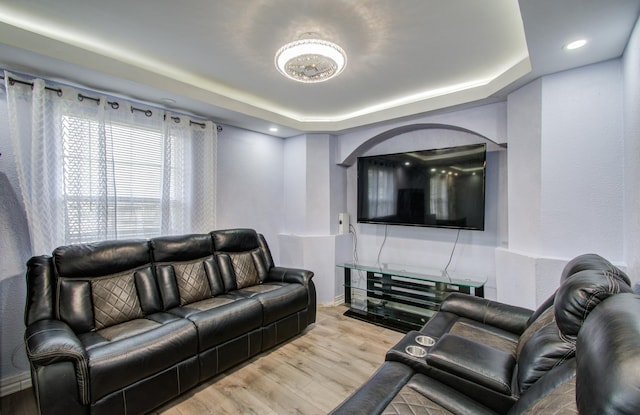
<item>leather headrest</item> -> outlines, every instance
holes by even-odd
[[[191,235],[185,235],[161,237],[155,238],[151,240],[151,245],[153,249],[153,257],[156,262],[178,262],[198,259],[213,255],[213,246],[210,234],[195,234]]]
[[[603,301],[587,319],[577,338],[576,400],[579,413],[583,415],[608,414],[640,414],[640,408],[640,327],[640,297],[636,294],[620,294]]]
[[[151,263],[150,252],[147,240],[122,240],[118,241],[109,241],[72,245],[56,248],[53,253],[54,264],[58,276],[66,278],[83,278],[109,275],[142,267]]]
[[[211,233],[213,240],[215,250],[225,252],[244,252],[253,250],[259,247],[259,241],[257,232],[252,229],[233,229],[231,230],[227,230],[215,231]]]
[[[575,338],[590,312],[600,303],[611,296],[621,293],[632,292],[632,288],[613,273],[607,271],[590,269],[575,273],[561,284],[556,294],[554,302],[554,310],[556,322],[562,333],[569,338]]]
[[[560,284],[570,278],[577,273],[587,270],[596,270],[607,271],[617,278],[631,285],[629,277],[622,271],[607,260],[599,255],[590,253],[577,256],[568,262],[563,269],[560,278]],[[533,323],[546,310],[553,305],[556,292],[552,295],[539,306],[530,317],[527,322],[527,326]]]
[[[609,261],[597,254],[591,253],[587,254],[579,255],[567,263],[562,272],[560,280],[561,283],[576,273],[589,269],[596,270],[608,271],[617,276],[631,286],[630,278],[621,270],[609,262]]]

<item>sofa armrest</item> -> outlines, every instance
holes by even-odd
[[[482,387],[487,388],[508,396],[512,396],[512,380],[515,367],[515,359],[511,354],[456,335],[444,334],[427,353],[426,362],[433,367],[449,374],[472,382]]]
[[[388,405],[409,380],[413,374],[413,370],[409,367],[399,362],[384,362],[370,378],[357,390],[330,413],[330,415],[381,414]]]
[[[518,335],[522,334],[527,326],[527,321],[534,311],[524,308],[510,305],[482,298],[460,293],[450,293],[443,301],[440,307],[440,311],[445,311],[451,313],[505,330]]]
[[[76,335],[68,325],[59,320],[40,320],[28,326],[25,333],[25,342],[27,355],[33,367],[53,365],[60,362],[72,362],[75,369],[79,395],[83,404],[88,404],[90,400],[89,391],[88,362],[88,357],[85,349]]]
[[[307,286],[314,275],[314,273],[307,270],[283,267],[279,267],[275,266],[270,269],[266,281],[272,281],[279,282],[298,283]]]

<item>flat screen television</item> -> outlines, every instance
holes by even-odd
[[[357,161],[358,176],[357,181],[358,200],[357,205],[357,222],[362,223],[404,225],[476,230],[484,230],[485,198],[486,143],[401,153],[360,157]]]

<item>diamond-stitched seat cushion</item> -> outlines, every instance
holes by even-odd
[[[409,387],[405,386],[400,391],[383,411],[381,415],[452,415],[452,413],[438,404],[433,402],[424,396]]]
[[[96,279],[91,281],[91,289],[94,311],[95,328],[98,330],[118,324],[123,322],[140,318],[143,314],[137,294],[135,285],[133,272],[127,272],[106,278]]]

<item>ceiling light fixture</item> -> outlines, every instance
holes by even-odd
[[[306,83],[313,83],[326,81],[340,74],[344,69],[347,62],[346,53],[341,47],[334,43],[328,41],[317,39],[301,39],[287,44],[280,48],[275,55],[275,64],[279,71],[285,76],[296,81]]]
[[[568,50],[572,50],[580,48],[586,45],[587,41],[588,40],[583,39],[579,39],[571,42],[565,45],[565,49]]]

